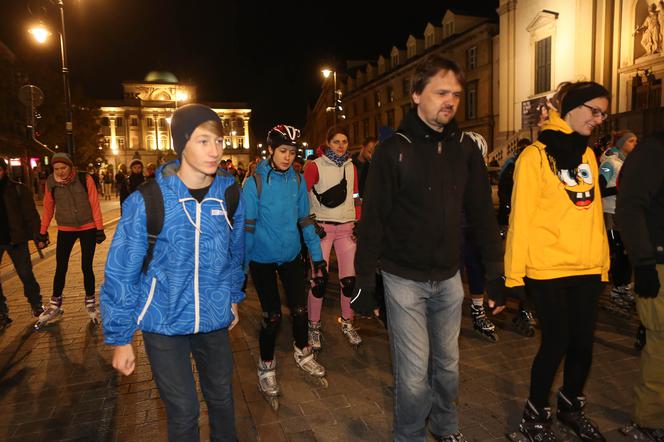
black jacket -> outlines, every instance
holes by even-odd
[[[640,142],[637,147],[626,159],[621,170],[618,183],[619,189],[617,196],[615,219],[618,225],[622,239],[626,247],[630,261],[634,266],[658,264],[664,263],[664,130]]]
[[[377,266],[391,274],[416,281],[440,281],[454,276],[460,267],[462,224],[462,213],[465,213],[465,225],[472,240],[480,249],[488,281],[503,274],[503,261],[501,241],[491,199],[491,191],[487,172],[478,146],[468,134],[461,131],[453,120],[440,135],[426,126],[413,109],[406,115],[397,133],[382,142],[373,157],[365,190],[355,263],[358,287],[374,287],[374,273]]]
[[[0,187],[2,190],[2,200],[0,203],[4,205],[8,227],[10,243],[17,244],[36,239],[40,228],[40,218],[35,206],[32,193],[25,185],[14,181],[5,176],[4,180],[4,185]]]
[[[359,161],[359,152],[352,155],[352,161],[356,168],[358,177],[358,189],[360,197],[363,198],[364,196],[364,190],[368,173],[370,166],[370,162],[366,161]]]

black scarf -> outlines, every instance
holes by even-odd
[[[575,132],[568,134],[559,131],[549,130],[544,130],[539,135],[538,140],[546,146],[545,149],[550,162],[556,171],[563,170],[576,170],[581,163],[582,157],[587,148],[588,138]]]

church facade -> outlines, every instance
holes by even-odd
[[[489,155],[489,159],[501,162],[512,153],[518,139],[522,137],[536,138],[548,100],[562,81],[591,80],[603,84],[611,93],[610,117],[601,129],[605,133],[617,129],[629,128],[640,136],[648,135],[658,126],[664,125],[663,100],[661,82],[664,75],[664,0],[500,0],[499,11],[500,23],[498,52],[499,108],[496,140],[500,146]]]

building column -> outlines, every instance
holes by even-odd
[[[248,149],[250,146],[249,125],[249,121],[248,118],[245,118],[244,121],[244,136],[245,144],[244,144]]]
[[[153,116],[154,127],[155,135],[155,145],[156,149],[154,150],[158,151],[160,150],[159,135],[159,119],[158,114],[154,113]]]
[[[111,151],[115,153],[119,152],[118,151],[118,147],[116,131],[116,124],[115,117],[109,117],[110,139],[111,137],[110,143]]]

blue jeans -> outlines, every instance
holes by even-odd
[[[207,403],[211,441],[236,441],[234,410],[231,381],[232,373],[232,355],[227,329],[222,329],[214,332],[179,336],[169,336],[144,332],[143,334],[146,351],[161,398],[166,408],[168,424],[168,437],[171,442],[199,442],[199,404],[190,357],[192,353],[196,363],[202,392]]]
[[[394,441],[426,441],[426,420],[428,416],[431,432],[440,436],[456,433],[459,427],[456,403],[458,392],[459,376],[458,372],[459,354],[458,342],[464,293],[459,273],[449,279],[441,281],[417,282],[383,272],[387,312],[390,319],[389,330],[395,384]]]

